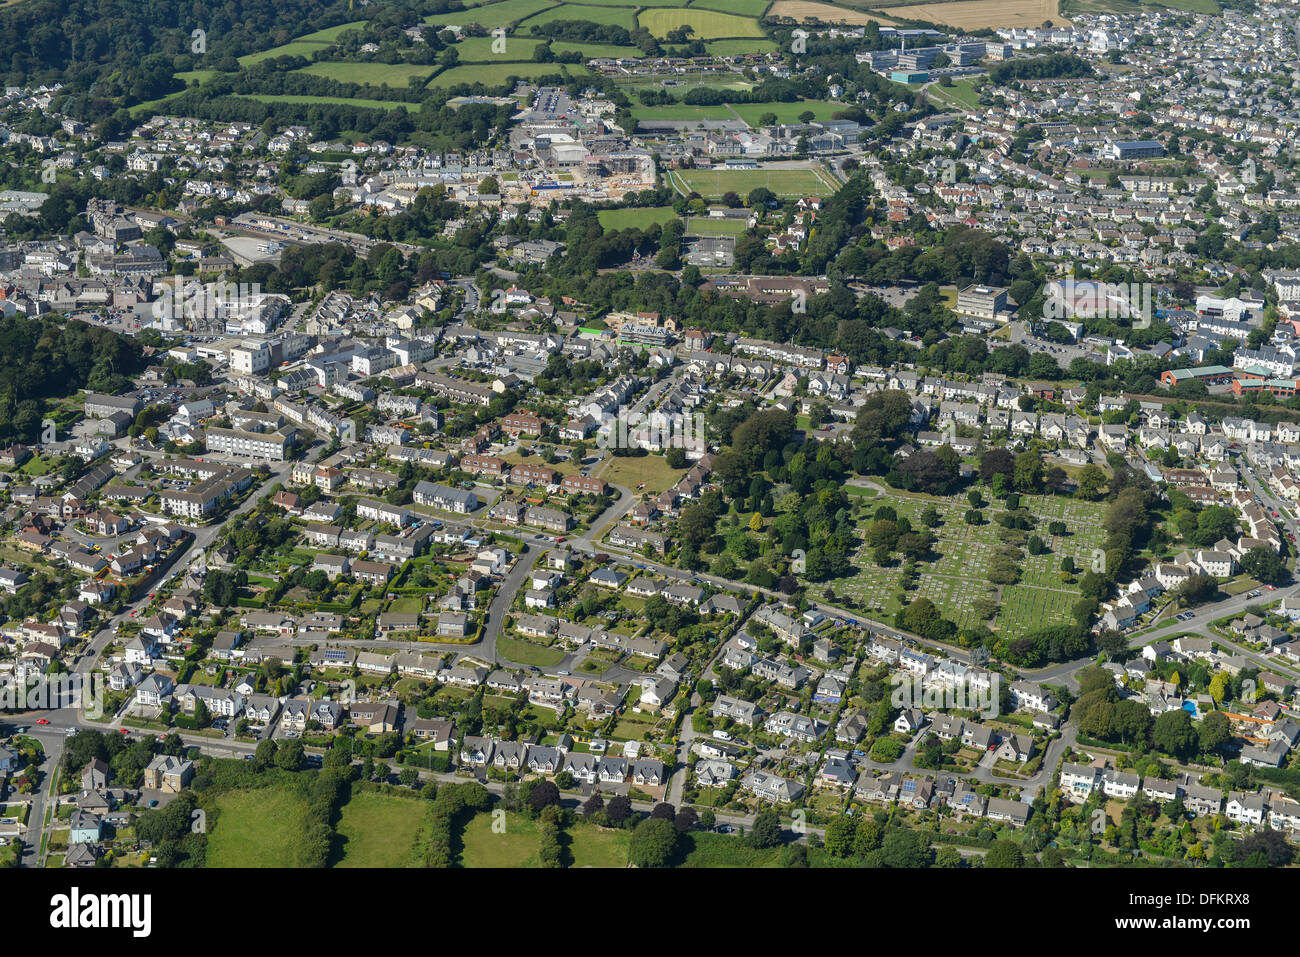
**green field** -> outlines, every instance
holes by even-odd
[[[950,107],[954,105],[967,110],[974,111],[980,109],[979,94],[975,91],[972,80],[967,79],[955,80],[951,87],[944,87],[937,84],[931,85],[927,91],[931,97],[943,106]]]
[[[704,216],[696,216],[689,219],[687,223],[686,235],[705,236],[741,235],[748,229],[747,222],[741,219],[731,219],[715,218]]]
[[[768,53],[777,51],[777,46],[773,41],[766,39],[721,39],[706,42],[705,47],[708,54],[715,56],[728,56],[752,53]]]
[[[347,83],[406,88],[413,77],[424,81],[431,76],[436,68],[428,65],[388,64],[373,62],[358,62],[326,61],[313,64],[296,72],[319,76]]]
[[[646,76],[621,76],[616,78],[616,85],[626,90],[633,91],[646,87],[667,90],[675,96],[695,88],[725,89],[749,91],[755,85],[737,74],[729,73],[720,74],[699,74],[675,76],[670,78],[656,75]],[[737,43],[750,41],[711,41],[717,43]]]
[[[752,128],[757,128],[765,114],[774,114],[778,123],[796,123],[804,112],[811,112],[815,121],[826,121],[845,108],[843,104],[832,101],[817,101],[807,100],[794,102],[746,103],[702,106],[679,104],[652,107],[636,106],[632,108],[632,116],[638,120],[673,120],[684,121],[729,120],[740,119]]]
[[[208,835],[206,861],[208,867],[300,867],[298,841],[299,835],[309,823],[306,801],[286,789],[275,787],[228,791],[217,798],[218,819]]]
[[[701,9],[718,11],[748,17],[760,17],[771,4],[773,0],[691,0],[690,9]]]
[[[505,46],[503,52],[494,52],[493,45],[498,42],[497,38],[489,37],[469,37],[455,44],[454,48],[458,53],[461,63],[469,63],[523,61],[531,62],[534,50],[540,41],[533,38],[526,38],[517,34],[505,37]]]
[[[161,109],[165,104],[181,95],[185,91],[179,91],[160,98],[138,104],[129,108],[129,111],[132,117],[149,116],[153,115]]]
[[[1212,15],[1217,15],[1222,12],[1219,4],[1213,0],[1140,0],[1144,6],[1154,6],[1197,13]]]
[[[694,8],[680,9],[650,8],[638,14],[638,22],[658,38],[663,38],[671,31],[688,24],[694,29],[694,37],[707,40],[711,39],[737,37],[764,37],[756,19]]]
[[[655,223],[663,224],[676,218],[676,212],[670,207],[647,207],[643,208],[610,209],[598,211],[598,218],[602,227],[607,230],[619,230],[632,228],[645,229]]]
[[[749,847],[745,841],[733,836],[697,832],[689,835],[689,848],[681,867],[780,867],[779,848],[755,849]]]
[[[498,64],[476,64],[460,66],[439,73],[430,80],[427,87],[450,87],[462,84],[481,83],[490,87],[500,86],[511,75],[524,79],[555,75],[582,75],[590,72],[583,65],[546,64],[510,62]]]
[[[541,667],[552,667],[565,657],[565,653],[560,649],[544,647],[524,641],[500,635],[497,639],[497,650],[501,656],[516,663]]]
[[[496,833],[492,831],[493,814],[478,814],[466,824],[462,836],[461,863],[468,868],[508,868],[536,866],[540,840],[535,822],[519,814],[506,812],[504,833]]]
[[[1061,0],[1060,7],[1062,15],[1066,17],[1077,14],[1100,14],[1104,13],[1125,14],[1134,14],[1143,12],[1142,7],[1157,7],[1216,15],[1221,12],[1220,6],[1213,0]]]
[[[621,829],[602,828],[579,821],[569,829],[571,843],[569,848],[573,858],[570,866],[576,868],[621,868],[627,866],[628,856],[629,832]]]
[[[633,10],[628,7],[599,6],[570,4],[566,3],[553,7],[527,19],[518,29],[526,34],[532,26],[559,20],[577,20],[604,25],[620,26],[630,30],[635,28],[636,20]]]
[[[297,41],[332,43],[345,32],[365,26],[367,21],[355,21],[327,28],[297,37]]]
[[[432,15],[424,19],[423,23],[437,25],[466,25],[474,22],[488,29],[508,26],[538,12],[552,8],[555,4],[550,0],[500,0],[500,2],[485,4],[470,10]]]
[[[731,120],[736,118],[729,107],[724,105],[708,106],[677,105],[649,107],[635,105],[632,110],[633,117],[637,120],[667,120],[690,121],[715,120]]]
[[[636,490],[641,482],[647,486],[639,491],[649,494],[658,494],[675,484],[687,471],[671,468],[663,456],[657,455],[610,457],[597,472],[608,483]]]
[[[301,56],[310,59],[313,54],[326,48],[329,44],[302,40],[295,40],[283,45],[263,51],[238,58],[239,65],[246,68],[266,60],[282,56]]]
[[[343,855],[336,866],[343,867],[421,867],[420,855],[421,833],[430,805],[421,799],[397,797],[369,791],[355,793],[341,810],[337,830],[342,842]]]
[[[765,169],[761,167],[755,170],[680,170],[669,173],[669,182],[682,193],[697,192],[706,199],[719,198],[727,192],[734,191],[743,197],[756,188],[766,187],[779,197],[788,198],[807,196],[830,196],[837,190],[829,174],[817,168],[795,169]]]
[[[359,108],[388,110],[401,109],[418,109],[419,104],[396,101],[303,95],[241,94],[235,94],[242,98],[251,99],[267,103],[294,103],[307,106],[322,104],[340,104]]]
[[[750,103],[730,105],[730,109],[737,113],[750,127],[757,127],[762,116],[767,113],[775,114],[779,123],[798,123],[800,115],[806,112],[814,113],[814,121],[826,121],[833,118],[833,114],[844,109],[845,105],[831,101],[806,101],[783,103]]]
[[[588,59],[599,57],[613,58],[632,57],[642,57],[639,49],[634,47],[603,44],[584,43],[564,41],[556,41],[551,43],[551,49],[556,54],[577,51]]]

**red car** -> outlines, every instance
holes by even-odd
[[[121,734],[125,735],[129,734],[129,732],[127,728],[123,727],[118,730]]]
[[[47,719],[41,718],[36,721],[36,725],[47,725],[50,723]]]

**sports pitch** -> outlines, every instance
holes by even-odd
[[[798,169],[746,169],[680,170],[669,172],[668,178],[671,185],[684,195],[695,191],[705,198],[717,198],[732,190],[743,197],[753,190],[764,186],[778,197],[787,198],[805,196],[830,196],[839,189],[830,174],[818,166]]]

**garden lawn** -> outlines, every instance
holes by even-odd
[[[544,647],[502,635],[497,638],[497,650],[501,656],[511,661],[526,665],[534,665],[540,667],[552,667],[564,658],[565,654],[561,649]]]

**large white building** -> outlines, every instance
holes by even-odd
[[[265,342],[246,341],[231,349],[230,356],[231,369],[237,374],[248,375],[261,375],[269,369],[271,364],[271,351]]]

